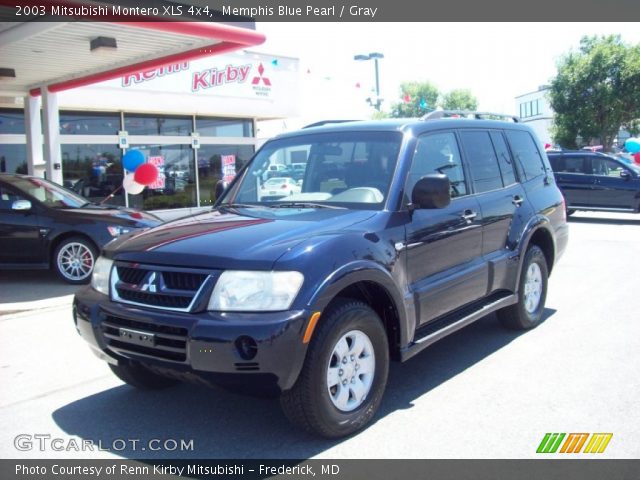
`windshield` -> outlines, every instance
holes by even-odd
[[[323,205],[362,209],[381,209],[387,197],[402,139],[401,132],[359,132],[355,131],[304,135],[269,142],[259,151],[230,191],[224,197],[221,205],[230,204],[276,206],[312,202],[317,205]]]
[[[28,195],[36,199],[46,206],[53,208],[79,208],[89,203],[86,199],[58,185],[40,178],[30,177],[14,177],[9,180],[11,185]]]

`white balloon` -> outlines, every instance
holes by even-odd
[[[144,190],[145,186],[136,182],[134,179],[134,173],[128,173],[124,176],[123,183],[123,188],[128,194],[135,195],[140,193]]]

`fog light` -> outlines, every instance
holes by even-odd
[[[243,360],[252,360],[257,354],[257,345],[256,341],[252,338],[248,336],[241,336],[236,339],[235,344],[238,353]]]

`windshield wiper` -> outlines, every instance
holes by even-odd
[[[249,204],[239,203],[228,203],[226,204],[222,204],[217,207],[215,207],[219,210],[226,210],[236,208],[268,208],[262,205]]]
[[[272,205],[271,204],[271,208],[314,208],[319,209],[323,208],[332,209],[347,209],[344,207],[316,203],[304,202],[295,202],[291,201],[293,202],[280,203]]]

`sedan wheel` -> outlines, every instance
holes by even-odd
[[[75,237],[63,241],[57,248],[54,254],[54,260],[55,268],[59,276],[68,283],[77,284],[87,283],[92,273],[96,257],[96,250],[94,246],[85,239]]]

